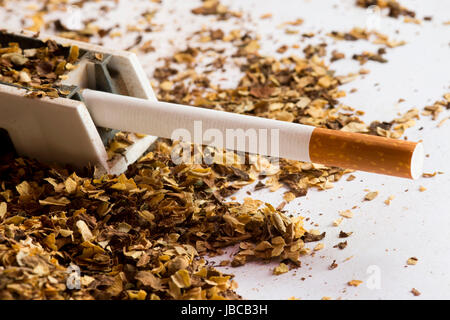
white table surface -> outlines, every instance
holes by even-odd
[[[445,173],[432,178],[414,181],[357,172],[355,181],[348,182],[343,179],[332,189],[325,191],[310,190],[306,197],[296,199],[284,207],[291,213],[309,217],[318,227],[306,223],[305,227],[326,231],[325,248],[314,255],[302,257],[302,267],[279,276],[272,275],[272,270],[278,263],[251,263],[238,268],[224,267],[223,271],[234,274],[239,285],[238,293],[247,299],[319,299],[325,296],[337,299],[450,299],[450,120],[438,129],[437,122],[423,116],[416,126],[407,130],[406,134],[410,140],[422,139],[429,157],[425,163],[425,172],[443,171]],[[375,51],[378,47],[366,41],[336,41],[324,35],[332,30],[348,31],[355,26],[365,27],[367,11],[354,7],[354,0],[228,0],[222,2],[235,10],[241,10],[253,17],[253,22],[236,24],[233,19],[212,25],[212,17],[193,16],[189,10],[200,5],[200,1],[163,0],[164,5],[160,6],[144,0],[121,1],[120,7],[99,20],[98,24],[107,26],[118,23],[123,27],[136,22],[135,18],[148,8],[160,8],[154,19],[160,30],[144,35],[144,40],[152,39],[157,51],[144,55],[138,53],[150,79],[155,66],[162,64],[158,59],[185,47],[187,36],[204,26],[223,29],[244,28],[255,31],[261,36],[262,54],[275,55],[275,50],[283,44],[300,43],[300,49],[290,49],[286,54],[304,55],[301,50],[308,43],[326,42],[328,54],[335,48],[346,53],[346,59],[335,62],[331,67],[339,74],[357,72],[361,67],[357,61],[351,60],[351,55],[366,50]],[[381,18],[380,31],[396,39],[407,41],[407,45],[387,50],[388,63],[367,62],[363,67],[372,71],[367,75],[342,87],[348,92],[353,87],[356,91],[339,101],[366,112],[362,118],[366,121],[381,120],[389,121],[413,107],[421,109],[437,100],[450,91],[450,26],[444,26],[442,22],[450,20],[450,2],[442,0],[404,0],[403,4],[416,11],[418,18],[431,15],[433,20],[419,25],[402,23],[402,19]],[[21,28],[20,20],[25,14],[22,9],[34,1],[19,0],[10,5],[12,11],[0,10],[0,27]],[[277,25],[298,18],[305,19],[304,25],[290,29],[299,29],[301,33],[322,31],[319,36],[299,43],[300,35],[286,35]],[[281,204],[284,188],[272,193],[262,189],[251,196],[276,205]],[[126,48],[134,41],[136,34],[102,41],[106,47]],[[224,75],[217,75],[211,79],[224,86],[229,86],[239,79],[239,71],[228,66],[227,81],[220,80]],[[355,206],[353,219],[345,219],[339,227],[331,226],[341,210],[350,209]],[[93,8],[109,1],[104,1],[99,4],[85,5],[82,18],[99,15]],[[378,197],[370,202],[363,202],[364,188],[379,192]],[[338,239],[339,230],[354,232],[348,239]],[[343,240],[349,241],[346,249],[340,250],[332,246]],[[405,267],[407,259],[414,256],[419,259],[417,265]],[[365,281],[358,287],[349,287],[346,282],[355,279]],[[247,197],[246,190],[253,190],[251,186],[237,193],[238,200]],[[273,19],[259,20],[261,15],[269,12],[273,14]],[[384,202],[391,195],[396,196],[388,207]],[[327,269],[334,259],[338,265],[335,270]],[[217,261],[227,259],[232,250],[228,250],[227,255],[213,259]],[[410,292],[414,287],[422,294],[416,297]],[[441,113],[440,119],[449,115],[450,111]],[[424,192],[418,192],[421,185],[428,189]],[[308,243],[308,247],[314,247],[316,243]],[[398,104],[400,98],[406,99]]]

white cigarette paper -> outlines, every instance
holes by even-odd
[[[255,153],[264,155],[310,162],[309,151],[309,143],[314,127],[258,117],[242,115],[234,113],[207,109],[176,104],[146,100],[96,91],[88,89],[83,89],[82,94],[92,118],[97,126],[152,135],[165,138],[172,139],[174,132],[184,130],[188,131],[192,143],[198,143],[198,124],[200,124],[202,132],[213,132],[218,130],[226,138],[227,132],[254,132],[258,133],[267,131],[266,135],[258,134],[257,139],[258,148],[253,143],[237,144],[233,145],[236,151]],[[219,148],[227,147],[228,141],[224,144],[220,141],[204,141],[209,145]],[[278,132],[278,138],[272,137]],[[197,122],[197,131],[194,127]],[[268,146],[264,148],[258,146]]]

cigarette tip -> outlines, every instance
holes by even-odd
[[[414,150],[411,158],[411,162],[410,166],[411,170],[411,177],[414,181],[415,180],[422,176],[423,171],[423,167],[425,155],[424,148],[422,143],[417,143]]]

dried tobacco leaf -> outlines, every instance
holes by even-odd
[[[59,97],[60,93],[55,89],[58,85],[59,81],[65,77],[63,76],[75,66],[73,66],[78,60],[79,54],[79,50],[77,46],[71,46],[67,54],[65,49],[52,40],[47,40],[43,47],[24,49],[20,47],[18,43],[9,43],[9,47],[0,48],[0,81],[13,84],[30,90],[26,97],[37,98],[48,96],[53,98]]]
[[[342,250],[346,248],[347,246],[347,241],[343,241],[345,242],[340,242],[336,245],[332,247],[334,248],[338,248]]]
[[[353,216],[353,212],[349,210],[344,210],[346,211],[340,211],[339,213],[342,217],[347,218],[352,218]]]
[[[304,236],[303,242],[304,240],[305,244],[307,242],[314,242],[322,240],[325,237],[326,233],[327,232],[324,232],[320,234],[314,234],[307,232],[306,232]]]
[[[0,220],[4,220],[3,219],[7,212],[7,203],[5,202],[0,202]]]
[[[356,0],[356,5],[361,7],[366,8],[373,6],[377,6],[383,9],[386,8],[389,10],[388,16],[390,17],[397,18],[402,15],[403,16],[411,17],[414,18],[416,14],[415,13],[415,12],[408,9],[400,5],[397,1],[397,0]]]
[[[421,294],[417,289],[413,288],[412,287],[411,292],[414,296],[420,296]]]
[[[350,235],[354,233],[352,232],[345,232],[341,230],[339,234],[339,238],[346,238],[350,236]]]
[[[377,191],[372,191],[374,192],[370,192],[365,195],[364,198],[365,201],[370,201],[376,198],[377,197],[379,192]]]
[[[338,264],[336,264],[336,260],[333,260],[332,264],[327,268],[330,270],[332,270],[338,267]]]
[[[240,246],[231,263],[234,267],[252,260],[282,260],[280,271],[288,270],[286,262],[299,267],[301,256],[310,252],[304,243],[322,240],[326,233],[303,229],[303,217],[288,217],[279,209],[255,200],[247,199],[243,203],[225,202],[223,198],[260,179],[254,189],[267,188],[272,191],[287,186],[286,201],[305,195],[310,188],[326,189],[350,171],[282,159],[278,169],[262,158],[250,165],[219,160],[236,158],[233,152],[219,151],[212,165],[176,165],[171,160],[172,142],[160,140],[154,149],[118,177],[105,175],[99,176],[88,170],[77,175],[65,169],[49,167],[32,160],[19,158],[0,165],[1,195],[5,202],[0,202],[0,266],[5,271],[0,286],[0,298],[29,299],[239,299],[232,276],[223,274],[205,261],[201,256],[221,254],[223,248],[234,245]],[[226,31],[205,29],[197,33],[200,43],[211,41],[229,43],[235,50],[232,57],[215,48],[206,49],[189,38],[188,47],[164,59],[164,65],[155,69],[153,76],[160,84],[155,86],[159,100],[193,105],[333,129],[398,138],[419,119],[419,110],[413,109],[391,122],[364,123],[357,117],[362,114],[347,106],[339,105],[338,99],[346,94],[339,86],[356,78],[358,74],[338,76],[319,58],[326,53],[326,44],[303,47],[304,57],[293,56],[277,59],[259,54],[260,44],[255,34],[238,30]],[[61,55],[55,42],[47,42],[46,47],[24,50],[13,44],[1,49],[2,54],[12,54],[0,60],[1,80],[34,87],[31,97],[56,96],[60,93],[44,86],[55,84],[65,73],[73,68],[80,51],[75,47],[70,48],[68,56]],[[212,85],[208,77],[195,71],[203,57],[212,52],[220,56],[208,67],[221,68],[233,58],[241,59],[239,67],[243,75],[235,87],[224,89]],[[366,40],[391,48],[403,44],[378,33],[356,28],[346,33],[332,32],[331,36],[344,40]],[[192,12],[198,15],[211,15],[218,19],[240,18],[241,14],[230,11],[217,0],[207,0]],[[94,35],[115,37],[121,35],[118,31],[102,30],[87,22],[83,30],[58,30],[62,36],[87,41]],[[134,141],[128,133],[119,133],[109,147],[108,154],[112,159]],[[75,265],[81,269],[81,289],[77,291],[66,290],[67,268]],[[434,118],[450,106],[450,97],[444,96],[445,100],[427,108],[422,112]],[[152,52],[151,41],[140,45],[143,36],[138,35],[135,42],[142,53]],[[47,7],[34,20],[36,30],[42,27]],[[151,21],[154,11],[142,14],[146,21]],[[298,26],[304,21],[299,19],[283,25]],[[334,52],[332,61],[344,58],[340,53]],[[130,26],[127,32],[140,32],[138,27]],[[350,218],[353,214],[348,210],[340,214]],[[297,30],[285,29],[287,33],[295,34]],[[43,53],[47,59],[38,59]],[[302,34],[309,38],[315,34]]]

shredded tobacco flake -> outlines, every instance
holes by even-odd
[[[347,283],[349,286],[353,286],[356,287],[363,283],[363,281],[359,280],[352,280]]]
[[[388,9],[388,16],[394,18],[398,18],[399,16],[403,16],[413,18],[416,16],[415,12],[404,7],[399,4],[397,0],[356,0],[356,5],[360,7],[367,8],[373,6],[377,6],[383,9]]]
[[[322,250],[324,248],[324,244],[322,243],[318,243],[314,248],[313,250],[316,251]]]
[[[336,227],[340,225],[343,220],[343,217],[341,217],[333,221],[333,226],[337,226]]]
[[[386,53],[385,49],[384,48],[380,48],[377,53],[370,52],[366,51],[360,54],[354,54],[352,58],[353,59],[359,61],[360,65],[364,64],[368,61],[374,61],[382,63],[386,63],[387,61],[386,59],[381,56]]]
[[[249,199],[241,205],[224,203],[218,193],[208,186],[223,179],[222,173],[196,165],[172,165],[168,145],[161,143],[155,156],[142,160],[131,167],[126,174],[118,177],[106,176],[97,177],[79,176],[66,170],[48,167],[31,160],[19,158],[0,167],[3,197],[7,202],[1,202],[0,250],[10,258],[2,261],[5,272],[0,288],[1,298],[79,298],[86,299],[144,297],[157,297],[162,299],[207,298],[240,298],[234,292],[235,285],[230,275],[224,275],[206,263],[200,256],[206,253],[219,253],[222,247],[240,243],[240,249],[233,261],[242,263],[251,258],[268,259],[277,258],[297,264],[302,253],[304,231],[301,218],[288,218],[270,206]],[[92,278],[89,284],[76,291],[66,291],[66,267],[73,263]],[[52,291],[45,290],[39,284],[50,273],[55,279]],[[18,281],[17,272],[27,275]],[[7,289],[13,287],[24,288],[14,291]],[[29,281],[37,285],[29,288]],[[30,264],[40,268],[28,268]]]
[[[336,260],[333,260],[332,264],[327,268],[330,270],[332,270],[338,267],[338,264],[336,264]]]
[[[341,230],[339,234],[339,238],[346,238],[353,234],[353,232],[345,232]]]
[[[342,217],[347,218],[352,218],[353,216],[353,212],[349,210],[344,210],[346,211],[340,211],[339,213]]]
[[[280,263],[280,265],[275,268],[273,272],[273,274],[278,275],[285,273],[287,273],[289,271],[289,267],[285,264],[284,263]]]
[[[384,202],[386,205],[390,205],[391,201],[396,197],[392,195],[388,197]]]
[[[378,191],[372,191],[374,192],[370,192],[365,195],[364,200],[366,201],[370,201],[374,199],[378,196]]]
[[[343,241],[345,242],[340,242],[336,245],[332,247],[335,248],[337,248],[342,250],[346,248],[348,243],[346,242],[348,241]]]

